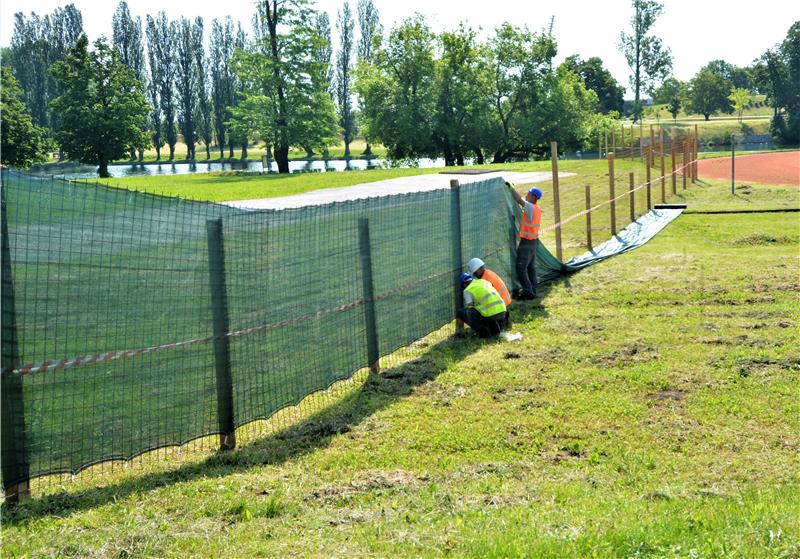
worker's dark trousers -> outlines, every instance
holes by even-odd
[[[489,317],[484,317],[480,312],[473,308],[463,308],[458,310],[457,317],[472,328],[481,338],[488,338],[500,333],[506,321],[506,314],[505,312]]]
[[[517,251],[516,268],[517,276],[523,292],[535,296],[537,293],[537,279],[535,267],[535,257],[538,247],[539,239],[520,239]]]

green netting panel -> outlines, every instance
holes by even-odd
[[[236,427],[269,416],[369,364],[359,219],[367,218],[374,290],[377,341],[380,355],[387,355],[451,321],[455,311],[454,278],[461,270],[453,261],[452,191],[444,190],[369,199],[281,211],[247,211],[214,204],[199,203],[5,171],[2,175],[7,217],[11,277],[3,277],[4,313],[12,307],[5,300],[13,296],[17,343],[12,343],[14,321],[3,319],[4,404],[4,419],[17,413],[24,428],[4,426],[3,485],[51,473],[76,472],[89,465],[111,459],[128,459],[143,452],[220,432],[209,256],[207,221],[221,218],[228,317],[233,414]],[[510,277],[514,250],[513,209],[502,181],[495,179],[460,188],[462,258],[480,257],[503,276]],[[52,370],[59,360],[194,341],[190,343],[112,360]],[[20,374],[26,364],[53,360],[49,370]]]

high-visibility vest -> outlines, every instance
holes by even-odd
[[[537,202],[536,204],[533,204],[533,215],[531,221],[527,217],[527,213],[523,207],[522,218],[520,229],[520,238],[531,240],[538,239],[541,222],[541,209]]]
[[[498,274],[486,268],[481,278],[490,282],[503,300],[507,308],[512,300],[511,296],[505,284]]]
[[[475,278],[467,286],[465,290],[473,296],[474,300],[473,306],[483,317],[490,317],[506,311],[506,307],[502,299],[491,283],[485,280]]]

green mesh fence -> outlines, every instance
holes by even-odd
[[[456,303],[455,281],[465,260],[476,255],[504,277],[511,278],[515,237],[513,210],[502,180],[495,179],[448,190],[376,198],[282,211],[245,211],[220,205],[135,193],[98,185],[40,178],[3,170],[2,474],[4,487],[45,474],[73,473],[102,461],[129,459],[148,451],[219,433],[265,418],[342,379],[452,321]]]

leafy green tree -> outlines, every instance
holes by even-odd
[[[744,110],[750,102],[751,98],[749,91],[744,88],[733,87],[728,97],[729,100],[733,108],[738,114],[738,119],[741,124],[742,121],[742,115]]]
[[[211,100],[210,96],[209,61],[203,46],[204,36],[204,24],[202,16],[197,16],[193,24],[194,55],[197,89],[197,95],[198,103],[197,107],[198,113],[197,117],[198,135],[203,142],[205,147],[207,159],[210,159],[210,150],[213,139],[213,117]]]
[[[361,101],[360,116],[368,137],[383,144],[392,158],[415,158],[421,156],[436,156],[439,152],[433,141],[432,116],[435,112],[436,98],[436,66],[434,60],[435,37],[420,14],[405,20],[391,30],[384,46],[374,53],[373,64],[361,63],[356,85]]]
[[[237,125],[259,134],[273,146],[275,160],[281,173],[289,173],[288,151],[293,146],[323,147],[336,142],[338,131],[335,109],[331,100],[325,79],[326,67],[315,58],[315,53],[325,41],[317,32],[313,21],[316,15],[305,0],[270,0],[259,4],[255,22],[256,40],[249,49],[236,51],[234,67],[236,74],[243,84],[243,92],[240,104],[232,110]]]
[[[212,29],[210,41],[210,57],[211,95],[214,117],[214,125],[217,142],[221,158],[224,158],[224,148],[226,144],[228,129],[228,123],[231,117],[230,107],[234,106],[235,88],[235,76],[232,65],[233,55],[235,48],[235,33],[233,20],[227,15],[226,18],[221,22],[216,19],[212,20]]]
[[[721,111],[731,110],[728,96],[731,90],[731,83],[721,75],[707,68],[702,68],[689,83],[687,95],[687,111],[703,115],[707,122],[711,115]]]
[[[705,68],[720,75],[731,83],[735,88],[751,89],[751,79],[749,70],[745,68],[741,68],[720,59],[716,59],[706,64]]]
[[[176,86],[178,102],[178,122],[180,130],[187,148],[187,160],[196,160],[195,146],[197,135],[195,119],[197,110],[198,98],[197,70],[196,66],[197,38],[192,24],[186,17],[181,17],[175,26],[177,33],[175,38],[176,50]],[[202,50],[202,41],[199,46]]]
[[[635,95],[633,112],[634,122],[640,118],[642,113],[641,92],[652,94],[656,84],[664,79],[670,74],[672,67],[672,57],[670,49],[664,46],[660,38],[649,33],[657,19],[663,12],[663,5],[655,0],[632,0],[634,14],[631,20],[631,33],[621,32],[619,48],[624,55],[631,70],[630,83]]]
[[[175,146],[177,142],[175,90],[176,60],[176,41],[177,31],[175,23],[168,20],[166,14],[162,10],[155,19],[148,15],[146,32],[149,58],[153,75],[154,86],[158,95],[160,111],[163,119],[157,125],[169,148],[169,162],[174,159]],[[159,142],[156,147],[160,159],[160,139],[154,138],[154,143]]]
[[[144,142],[142,129],[146,120],[149,108],[143,93],[143,85],[122,62],[117,51],[100,39],[94,43],[94,50],[89,51],[87,37],[82,34],[74,48],[70,49],[64,59],[53,66],[52,72],[63,88],[63,94],[51,103],[53,111],[61,117],[62,123],[56,134],[58,141],[69,157],[84,163],[98,165],[100,177],[108,177],[108,163],[123,157],[131,146],[137,146]]]
[[[502,163],[513,157],[527,157],[539,140],[532,141],[530,126],[537,127],[539,123],[534,122],[533,115],[537,113],[537,104],[545,97],[547,87],[553,83],[544,80],[551,73],[552,61],[557,52],[556,43],[550,34],[537,35],[524,28],[518,28],[506,22],[495,30],[494,36],[490,38],[486,50],[489,79],[487,92],[489,96],[491,109],[490,118],[491,125],[486,134],[487,147],[493,154],[493,163]]]
[[[130,13],[127,2],[123,0],[119,4],[112,18],[112,43],[119,53],[123,64],[133,72],[136,77],[144,84],[147,80],[145,63],[142,22],[140,16],[134,20]],[[143,161],[143,153],[149,142],[140,146],[131,147],[130,154],[130,159],[135,161],[138,148],[139,160]]]
[[[350,157],[350,144],[356,131],[355,115],[352,102],[353,70],[354,22],[349,2],[345,0],[341,9],[338,13],[336,26],[339,37],[339,49],[336,56],[335,87],[335,98],[337,110],[339,117],[339,124],[343,131],[343,137],[345,148],[344,153],[345,157]]]
[[[593,90],[598,95],[600,112],[607,114],[613,111],[621,113],[623,109],[624,99],[624,89],[604,66],[600,57],[592,57],[584,61],[577,55],[572,55],[563,62],[563,66],[582,78],[587,89]]]
[[[357,0],[357,17],[359,33],[357,44],[357,54],[358,64],[366,63],[370,65],[373,61],[375,49],[380,45],[382,34],[382,30],[379,18],[379,13],[372,0]],[[369,134],[365,134],[367,142],[363,155],[368,156],[372,155]]]
[[[0,70],[0,113],[2,117],[0,121],[0,161],[4,165],[27,168],[34,163],[45,161],[47,157],[44,131],[39,127],[33,124],[32,117],[28,112],[22,99],[23,93],[10,68],[3,66]]]
[[[676,120],[682,106],[684,98],[686,97],[686,84],[678,80],[674,77],[669,77],[656,89],[653,95],[653,99],[654,103],[667,104],[667,109],[673,117],[673,120]]]

